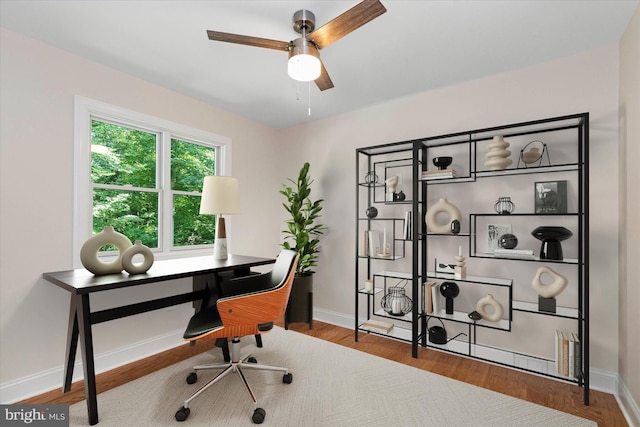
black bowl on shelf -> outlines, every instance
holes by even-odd
[[[540,226],[533,230],[531,233],[534,237],[542,242],[540,253],[540,259],[559,260],[563,260],[563,254],[561,242],[573,236],[572,232],[564,227],[560,226]]]
[[[432,159],[434,166],[436,166],[441,170],[445,170],[452,162],[452,157],[436,157]]]

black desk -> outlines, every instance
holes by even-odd
[[[160,261],[156,261],[147,273],[135,275],[125,273],[96,276],[84,269],[44,273],[44,279],[70,292],[71,296],[65,363],[65,373],[63,389],[65,393],[70,390],[78,341],[80,337],[89,424],[94,425],[98,423],[98,416],[93,345],[91,325],[201,299],[207,297],[206,289],[195,287],[193,292],[113,308],[92,313],[90,309],[89,297],[92,293],[188,277],[195,278],[206,275],[217,275],[226,271],[240,271],[244,274],[252,267],[274,263],[275,259],[262,258],[230,254],[228,260],[216,260],[211,256]]]

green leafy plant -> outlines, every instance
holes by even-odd
[[[309,173],[310,164],[306,162],[301,169],[297,181],[288,179],[293,185],[282,184],[283,189],[279,192],[288,200],[282,205],[292,217],[286,221],[287,229],[282,231],[285,235],[285,240],[282,244],[282,248],[293,250],[300,254],[300,258],[296,273],[299,277],[315,273],[312,269],[317,263],[319,248],[319,236],[323,234],[323,225],[316,222],[320,215],[323,199],[312,201],[310,197],[312,180],[310,180]]]

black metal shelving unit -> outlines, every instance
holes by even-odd
[[[498,364],[577,384],[583,388],[585,405],[589,404],[589,126],[589,113],[570,115],[360,148],[356,149],[356,204],[355,321],[355,341],[363,333],[373,333],[412,343],[412,356],[417,358],[419,347],[428,347]],[[442,185],[455,189],[457,184],[474,185],[491,185],[491,179],[508,180],[518,177],[537,179],[548,175],[569,174],[577,186],[577,199],[566,213],[546,214],[520,211],[511,217],[529,221],[554,217],[572,222],[572,230],[577,241],[577,254],[575,258],[558,261],[520,258],[498,257],[478,251],[478,221],[503,215],[487,212],[472,212],[467,215],[468,225],[462,232],[452,237],[466,241],[469,249],[464,253],[476,262],[521,263],[525,262],[561,264],[575,270],[577,278],[577,302],[568,307],[558,307],[555,313],[541,312],[535,302],[514,300],[511,278],[491,278],[473,277],[459,282],[479,283],[489,286],[500,286],[508,290],[508,309],[504,311],[507,316],[499,326],[475,322],[458,314],[450,315],[425,312],[423,284],[426,280],[454,278],[430,270],[430,246],[436,235],[426,229],[423,216],[427,211],[430,192]],[[550,372],[541,372],[500,360],[501,352],[512,356],[538,358],[521,354],[517,351],[478,344],[477,330],[484,328],[511,333],[513,318],[523,314],[575,322],[580,343],[581,365],[576,379]],[[504,170],[487,170],[481,161],[494,135],[502,135],[505,139],[550,138],[549,149],[539,164],[531,166],[517,160]],[[404,279],[412,299],[412,312],[402,317],[390,316],[378,309],[379,301],[386,291],[387,280]],[[467,337],[450,346],[435,345],[427,340],[427,323],[433,316],[447,322],[467,324]],[[433,169],[430,159],[436,156],[446,156],[449,151],[457,152],[458,159],[467,155],[468,160],[459,161],[463,170],[454,178],[421,180],[422,172]],[[383,259],[367,253],[363,245],[363,234],[384,223],[391,231],[392,257]],[[409,197],[401,201],[387,200],[384,181],[395,168],[405,168],[404,188],[411,189]],[[398,224],[404,224],[402,213],[395,215],[387,212],[398,212],[398,204],[411,211],[412,225],[409,235],[397,236]],[[392,321],[396,326],[388,332],[363,328],[363,321],[375,318]],[[385,216],[368,218],[364,213],[368,206],[384,206]],[[571,156],[553,156],[556,142],[570,148]],[[407,258],[404,272],[389,271],[389,264]],[[363,289],[364,279],[373,277],[376,288],[372,293]],[[364,176],[373,171],[379,178],[378,182],[365,182]],[[361,305],[364,300],[367,314],[362,318]],[[548,364],[553,362],[539,358],[535,363]],[[511,159],[517,159],[520,153],[514,152]]]

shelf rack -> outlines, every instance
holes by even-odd
[[[418,347],[428,347],[498,364],[577,384],[583,388],[585,405],[589,403],[589,163],[589,113],[576,114],[378,145],[356,149],[356,211],[355,314],[355,341],[363,333],[371,333],[411,343],[412,356],[418,358]],[[478,250],[478,218],[506,216],[492,213],[474,212],[468,215],[468,228],[455,235],[445,235],[468,245],[468,261],[487,263],[514,263],[518,265],[532,265],[527,263],[550,263],[577,271],[577,302],[568,307],[558,306],[555,313],[540,311],[536,302],[514,299],[512,279],[469,276],[463,281],[454,279],[452,275],[429,271],[431,243],[442,236],[428,231],[422,217],[427,210],[430,191],[463,184],[467,186],[482,181],[482,186],[491,186],[496,180],[527,179],[545,175],[553,177],[568,173],[577,183],[577,208],[566,214],[538,214],[530,212],[511,213],[511,217],[528,221],[543,216],[571,221],[577,248],[577,257],[560,260],[541,260],[536,254],[531,258],[498,256]],[[511,349],[499,348],[477,342],[478,328],[511,334],[514,317],[525,315],[541,316],[551,322],[560,321],[575,322],[582,356],[579,377],[573,378],[558,374],[552,360]],[[467,282],[508,288],[508,315],[498,322],[473,321],[463,312],[427,314],[421,306],[422,281],[433,280],[453,280],[467,286]],[[495,135],[501,135],[506,139],[547,139],[545,162],[532,167],[517,160],[504,170],[488,170],[484,168],[483,157],[486,147]],[[362,233],[373,228],[377,221],[391,221],[393,254],[392,258],[381,258],[361,252]],[[403,279],[412,298],[412,311],[404,316],[391,316],[380,309],[379,302],[386,290],[385,281]],[[428,341],[427,321],[432,317],[466,326],[468,331],[467,337],[457,338],[442,346]],[[423,172],[434,168],[429,160],[436,156],[446,156],[450,150],[463,154],[461,168],[455,178],[422,179]],[[401,201],[390,201],[386,194],[385,179],[404,170],[403,188],[407,189],[407,197]],[[410,236],[395,236],[398,221],[404,221],[403,217],[386,214],[398,204],[411,211],[413,220]],[[379,318],[393,323],[394,327],[387,333],[364,328],[364,321]],[[367,218],[364,214],[366,208],[377,204],[385,208],[385,218]],[[380,178],[377,183],[366,183],[363,176],[372,170]],[[364,278],[374,278],[375,288],[370,293],[363,289]],[[389,271],[391,262],[401,262],[406,271]],[[555,144],[562,144],[572,155],[558,155]],[[364,300],[367,311],[364,317],[360,307]]]

